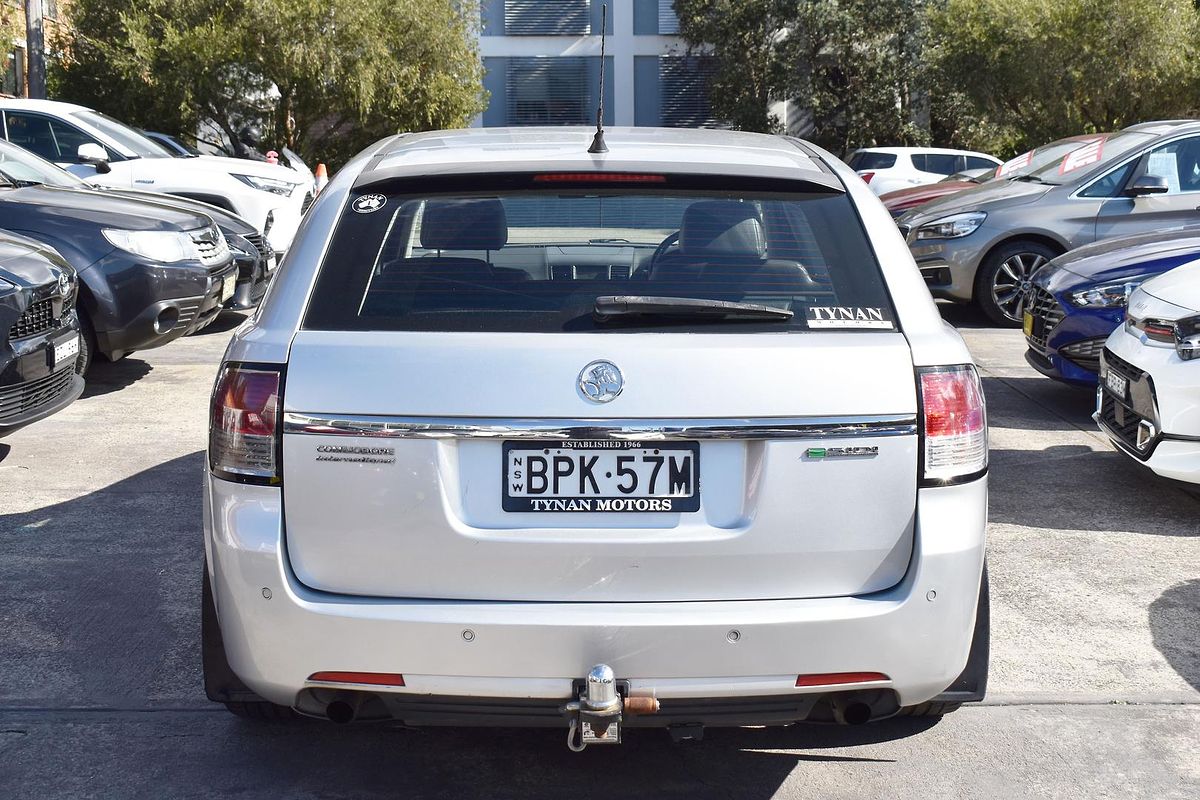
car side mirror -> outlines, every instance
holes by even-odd
[[[1136,197],[1167,193],[1170,189],[1167,179],[1161,176],[1149,174],[1146,174],[1139,177],[1126,189],[1125,194],[1132,197]]]
[[[111,172],[111,167],[108,162],[108,154],[99,144],[92,142],[88,142],[79,145],[77,149],[77,162],[82,163],[90,164],[95,167],[98,174],[105,174]]]

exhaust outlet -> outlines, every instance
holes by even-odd
[[[871,707],[865,703],[859,701],[835,699],[832,705],[835,720],[841,725],[861,725],[867,723],[871,718],[872,714]]]
[[[353,722],[356,718],[363,701],[362,693],[353,693],[347,692],[340,694],[326,706],[325,713],[328,719],[335,724],[344,725]]]

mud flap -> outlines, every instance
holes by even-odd
[[[990,594],[986,560],[982,573],[975,625],[967,664],[958,678],[943,692],[932,700],[936,703],[957,703],[982,701],[985,697],[988,678],[990,647]]]

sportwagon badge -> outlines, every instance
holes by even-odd
[[[624,384],[622,373],[616,365],[608,361],[598,360],[585,365],[578,378],[578,385],[585,398],[597,403],[607,403],[616,398],[622,391]]]

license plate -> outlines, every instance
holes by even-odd
[[[1126,397],[1128,382],[1127,378],[1111,369],[1106,371],[1105,380],[1105,385],[1108,390],[1122,400]]]
[[[68,340],[54,345],[54,365],[56,366],[72,358],[78,356],[80,344],[77,335]]]
[[[510,441],[503,444],[504,478],[503,510],[513,512],[693,512],[699,510],[699,444],[695,442],[653,443],[605,440],[555,440],[551,441]]]
[[[233,296],[236,286],[237,277],[236,274],[231,274],[223,279],[221,294],[221,303],[225,302]]]
[[[1033,332],[1034,320],[1033,315],[1026,311],[1023,315],[1023,333],[1027,336],[1031,336]]]

